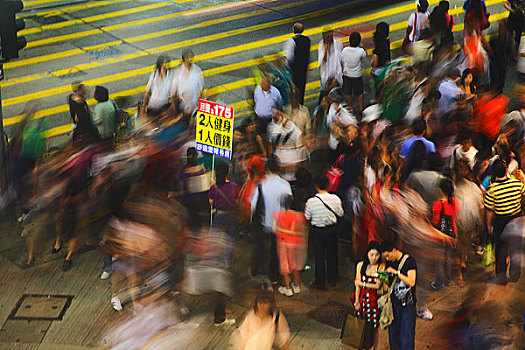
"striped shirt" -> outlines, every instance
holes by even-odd
[[[493,211],[496,215],[509,216],[519,214],[521,210],[521,201],[525,193],[525,187],[522,182],[514,178],[511,178],[503,180],[498,180],[492,183],[485,195],[484,205],[487,210]]]
[[[325,227],[337,223],[337,217],[323,204],[319,198],[335,212],[339,217],[343,216],[344,212],[342,207],[342,203],[339,197],[335,194],[323,193],[310,198],[306,203],[305,210],[305,217],[314,227]]]

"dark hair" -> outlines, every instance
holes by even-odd
[[[465,80],[468,75],[471,74],[473,78],[471,83],[470,84],[470,88],[473,89],[475,88],[475,82],[476,78],[472,69],[468,68],[464,70],[461,77],[461,85],[465,86]]]
[[[320,175],[316,176],[314,182],[316,187],[321,190],[327,190],[329,183],[329,181],[325,174],[318,174]]]
[[[105,102],[109,100],[109,94],[108,89],[102,86],[96,86],[95,88],[94,95],[94,99],[99,102]]]
[[[216,184],[218,188],[222,187],[226,182],[226,179],[228,175],[229,171],[229,166],[225,161],[221,160],[217,163],[215,171],[216,180]]]
[[[375,33],[374,31],[373,38],[375,44],[376,42],[377,41],[383,41],[387,39],[389,35],[389,24],[383,21],[378,23],[377,22]]]
[[[274,313],[276,308],[276,304],[274,294],[265,290],[261,290],[257,295],[254,301],[254,304],[253,309],[256,314],[258,311],[258,306],[256,306],[260,303],[267,302],[270,304],[269,312],[269,316],[273,316]]]
[[[422,118],[416,118],[412,124],[412,130],[415,135],[421,135],[425,133],[427,128],[427,126],[426,121]]]
[[[267,166],[268,170],[273,173],[278,173],[279,171],[280,161],[277,155],[273,154],[272,154],[270,158],[268,159]]]
[[[436,89],[435,89],[428,93],[428,99],[430,99],[439,100],[441,97],[441,93]]]
[[[449,0],[442,0],[440,1],[438,6],[441,7],[444,12],[447,12],[449,10],[450,6],[449,2],[447,1]]]
[[[440,182],[439,187],[442,192],[446,195],[448,199],[448,203],[452,205],[453,203],[454,187],[452,181],[449,179],[442,179]]]
[[[71,87],[72,91],[76,93],[84,87],[84,84],[80,81],[74,81],[71,85]]]
[[[194,52],[190,49],[184,49],[182,52],[182,59],[183,61],[188,58],[193,57],[194,57]]]
[[[352,32],[349,37],[349,43],[351,47],[356,47],[360,44],[361,40],[361,35],[357,32]]]
[[[505,162],[499,158],[495,160],[492,165],[492,175],[493,175],[497,178],[501,178],[505,176],[507,168]]]
[[[191,147],[187,149],[187,163],[186,165],[187,167],[194,166],[197,164],[197,152],[195,147]]]
[[[361,276],[365,276],[366,274],[366,269],[370,263],[369,259],[368,258],[368,254],[371,250],[375,249],[376,250],[381,254],[381,245],[376,241],[373,241],[369,242],[365,256],[363,260],[363,263],[361,269]]]
[[[428,167],[428,170],[435,171],[440,171],[443,166],[443,163],[438,153],[436,152],[431,152],[426,155]]]
[[[483,9],[482,5],[481,0],[469,0],[469,12],[471,8],[474,11],[477,18],[481,19]]]
[[[160,71],[161,68],[164,63],[168,63],[169,61],[169,57],[165,55],[161,55],[157,58],[156,65],[156,70]]]
[[[381,253],[388,252],[392,252],[396,247],[392,241],[386,240],[382,242],[380,246],[381,252]]]
[[[423,13],[425,13],[428,9],[429,5],[427,0],[419,0],[418,7],[417,5],[418,12]]]
[[[306,188],[312,185],[312,176],[311,174],[306,167],[301,166],[296,170],[295,175],[295,179],[296,179],[295,183],[297,187]]]

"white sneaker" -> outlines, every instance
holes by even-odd
[[[292,282],[291,286],[294,294],[299,294],[301,291],[300,286],[293,283]]]
[[[113,307],[116,311],[121,311],[123,309],[121,303],[120,299],[118,297],[114,297],[111,299],[111,303]]]
[[[214,323],[215,326],[221,326],[225,325],[223,326],[234,325],[236,323],[235,319],[230,319],[226,318],[223,322],[219,323]]]
[[[417,310],[417,317],[419,317],[423,319],[424,320],[429,320],[429,321],[433,319],[433,314],[427,309],[429,308],[423,308],[425,309],[421,309]]]
[[[289,297],[293,296],[294,293],[293,292],[291,288],[286,288],[285,286],[281,286],[278,288],[278,292],[281,294],[285,295]]]
[[[103,272],[100,277],[101,280],[105,280],[109,278],[111,274],[110,272],[104,271]]]

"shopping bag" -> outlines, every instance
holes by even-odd
[[[339,189],[344,172],[340,167],[342,164],[344,157],[342,154],[326,173],[329,183],[328,188],[328,192],[332,193],[337,191]]]
[[[488,243],[485,249],[485,250],[482,261],[482,265],[486,267],[490,266],[490,265],[494,264],[495,260],[494,254],[493,247],[492,243]]]
[[[346,319],[343,325],[340,337],[343,345],[350,346],[358,349],[369,348],[373,346],[373,326],[370,324],[366,324],[365,320],[362,319],[352,314],[348,314]]]

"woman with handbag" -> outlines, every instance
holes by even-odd
[[[191,216],[191,220],[188,221],[193,230],[198,229],[207,222],[209,222],[210,208],[208,200],[208,193],[211,183],[211,177],[202,164],[197,164],[197,152],[194,146],[187,149],[187,164],[182,170],[179,177],[180,187],[182,194],[181,198]]]
[[[381,261],[380,244],[376,241],[371,241],[368,246],[366,255],[363,261],[359,262],[356,267],[355,292],[351,297],[357,317],[358,316],[366,321],[366,327],[372,328],[373,331],[367,334],[373,335],[373,349],[376,350],[378,346],[378,330],[381,311],[378,306],[377,301],[379,297],[378,291],[382,289],[383,282],[378,278],[378,268]],[[363,344],[371,344],[372,340]]]
[[[234,246],[236,241],[238,229],[237,218],[237,209],[238,187],[236,183],[227,181],[229,170],[228,164],[224,161],[219,161],[215,170],[216,182],[211,187],[208,195],[210,204],[216,209],[212,223],[212,230],[218,230],[225,233],[225,243],[224,260],[227,267],[231,266],[234,254]]]

